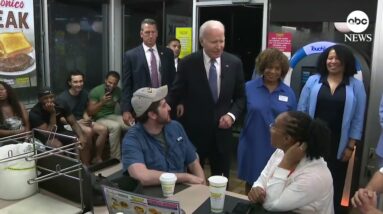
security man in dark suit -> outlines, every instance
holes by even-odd
[[[223,51],[225,43],[224,28],[222,22],[211,20],[206,22],[200,27],[199,34],[199,39],[203,50],[193,53],[182,60],[178,66],[178,70],[171,94],[171,101],[173,105],[177,105],[177,114],[180,118],[189,137],[196,147],[202,166],[204,165],[206,159],[209,159],[212,175],[219,175],[223,174],[229,178],[230,162],[232,151],[232,128],[235,121],[243,111],[245,105],[244,78],[242,64],[241,60],[233,55]]]
[[[178,70],[177,69],[180,59],[179,57],[181,52],[181,43],[179,39],[173,37],[168,40],[167,45],[166,47],[172,50],[174,54],[174,62],[176,70]]]
[[[122,94],[121,107],[125,124],[130,125],[134,123],[134,119],[131,113],[132,112],[131,99],[134,92],[138,89],[145,87],[150,87],[157,88],[163,85],[167,85],[171,88],[175,75],[174,56],[172,51],[167,48],[157,47],[156,42],[158,35],[157,25],[154,19],[147,19],[142,20],[140,35],[143,42],[142,44],[128,51],[124,55],[122,77]]]

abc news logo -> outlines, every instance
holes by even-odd
[[[368,28],[369,24],[369,19],[367,15],[367,14],[362,11],[358,10],[357,10],[350,13],[347,18],[347,28],[355,34],[346,34],[344,35],[345,39],[345,42],[371,42],[372,40],[372,34],[360,34],[363,32]]]
[[[350,13],[347,18],[347,25],[352,32],[356,33],[360,33],[364,32],[367,28],[369,24],[369,19],[367,15],[367,14],[362,11],[357,10]]]

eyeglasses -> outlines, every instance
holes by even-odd
[[[285,133],[282,129],[275,126],[275,123],[270,123],[269,126],[270,129],[274,130],[279,131],[279,132],[284,134]]]

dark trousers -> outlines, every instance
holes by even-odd
[[[210,142],[208,146],[202,149],[197,148],[198,156],[199,154],[200,161],[202,168],[205,164],[207,158],[211,168],[211,175],[223,175],[229,179],[230,174],[230,170],[231,158],[233,152],[232,149],[232,137],[231,132],[227,132],[227,130],[223,130],[217,129],[214,136],[210,138],[209,142]]]
[[[205,165],[207,159],[209,160],[211,175],[223,175],[228,178],[229,178],[230,173],[230,169],[231,157],[230,150],[225,153],[210,151],[208,152],[204,153],[198,153],[200,160],[201,166]]]
[[[334,196],[334,205],[335,213],[337,214],[348,213],[348,208],[346,207],[342,207],[341,204],[342,197],[345,181],[347,171],[348,163],[349,162],[343,162],[339,160],[334,160],[332,159],[331,161],[327,161],[328,167],[330,170],[333,178]]]

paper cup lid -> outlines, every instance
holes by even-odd
[[[173,181],[177,180],[177,178],[175,174],[173,173],[163,173],[162,175],[161,173],[160,180],[165,181]]]
[[[209,183],[214,184],[225,184],[229,181],[228,180],[226,177],[217,175],[216,176],[212,176],[208,178]]]

